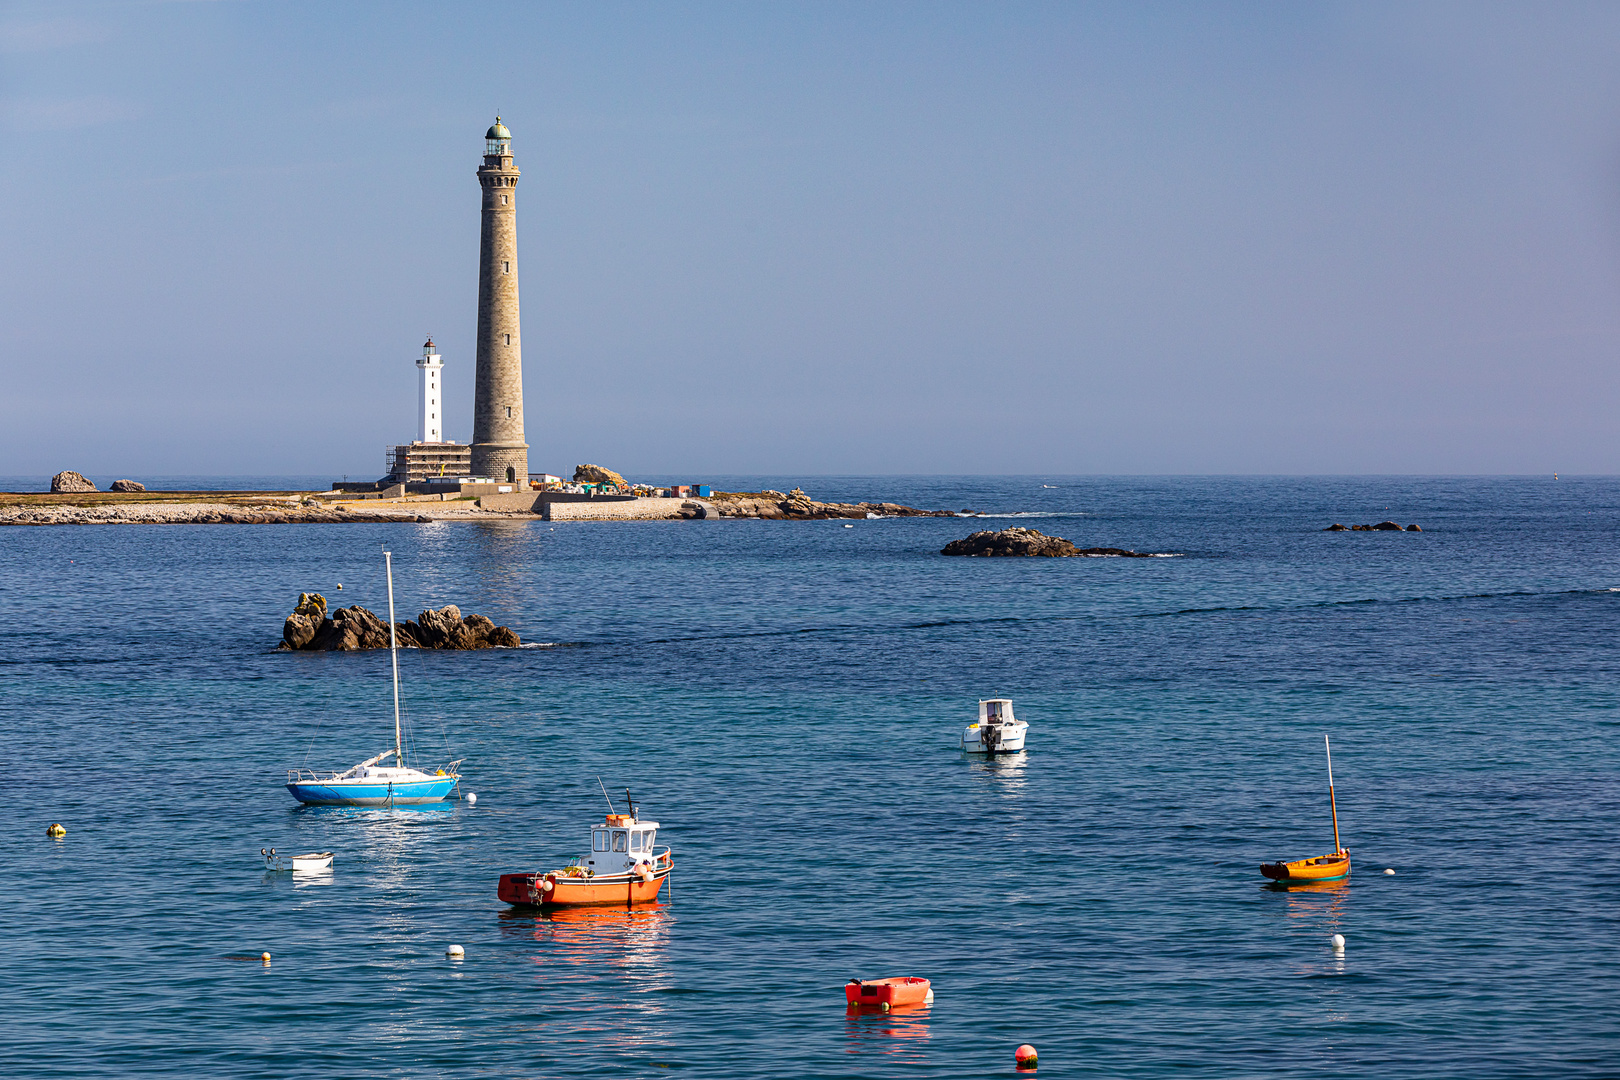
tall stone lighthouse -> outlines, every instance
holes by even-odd
[[[520,326],[515,217],[516,186],[520,173],[513,165],[510,131],[497,119],[486,133],[486,148],[482,166],[477,171],[482,190],[482,206],[474,419],[471,453],[471,474],[526,485],[528,480],[527,445],[524,441]]]

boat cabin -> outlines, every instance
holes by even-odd
[[[629,815],[608,814],[604,824],[592,826],[592,851],[580,862],[596,875],[624,873],[637,864],[655,860],[654,847],[658,826],[657,822],[636,820]]]
[[[988,699],[979,701],[979,724],[1009,724],[1015,722],[1011,699]]]

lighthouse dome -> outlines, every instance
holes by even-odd
[[[497,116],[495,124],[490,127],[486,133],[486,139],[495,140],[495,139],[506,140],[512,138],[509,130],[500,122],[500,118]]]

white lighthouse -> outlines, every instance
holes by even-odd
[[[427,482],[470,475],[470,446],[446,441],[444,437],[442,358],[435,350],[434,342],[429,338],[416,362],[419,372],[418,423],[416,440],[408,444],[395,444],[388,449],[388,473],[383,482],[389,484]]]
[[[436,352],[433,341],[429,338],[424,345],[422,354],[416,361],[419,371],[419,420],[417,441],[424,443],[443,443],[442,372],[442,357]]]

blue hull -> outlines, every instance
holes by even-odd
[[[451,792],[458,781],[458,777],[450,776],[423,781],[392,783],[337,783],[313,781],[288,783],[287,788],[296,800],[309,805],[338,806],[381,806],[431,803],[443,801]]]

